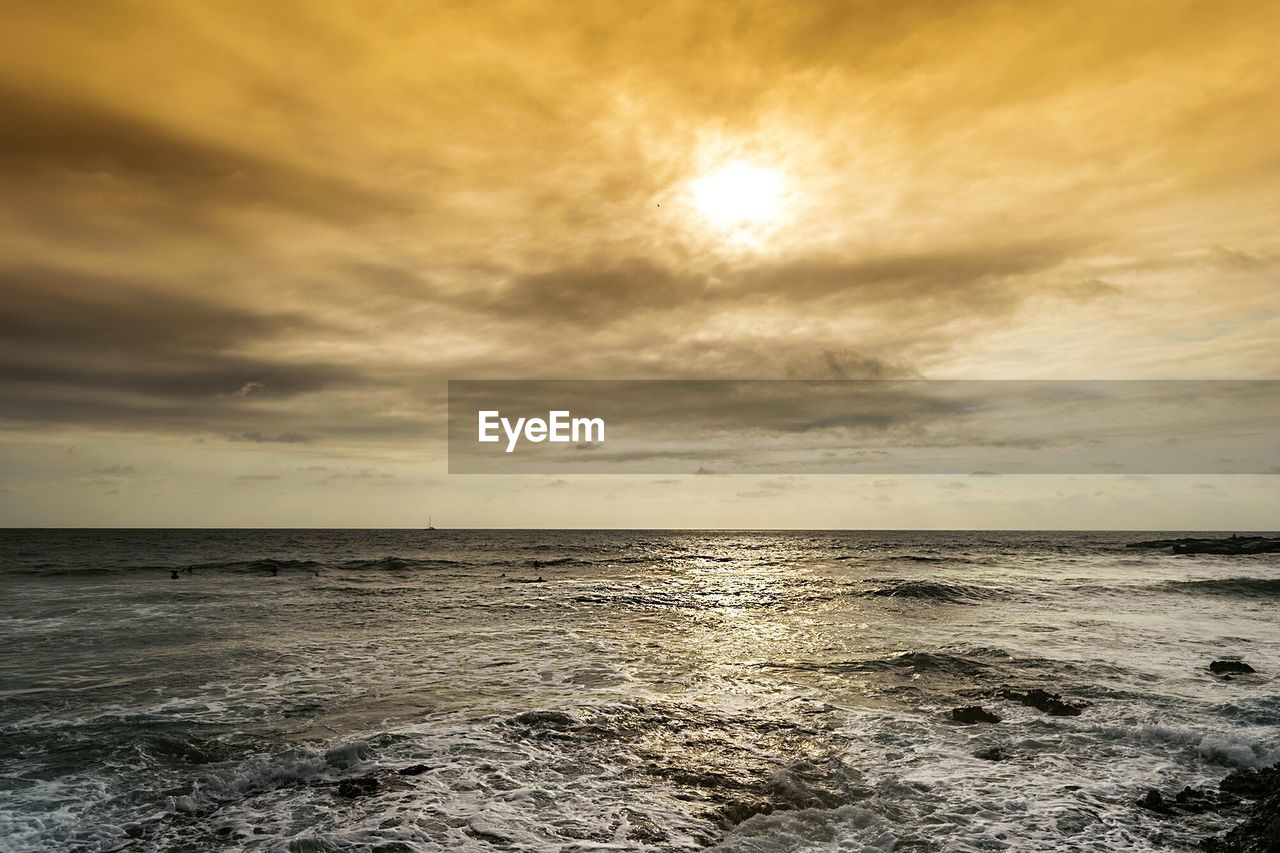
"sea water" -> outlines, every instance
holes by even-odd
[[[714,850],[1089,851],[1187,849],[1220,826],[1212,820],[1162,820],[1135,806],[1145,790],[1215,783],[1234,768],[1270,765],[1280,756],[1280,557],[1178,556],[1123,547],[1154,534],[989,532],[195,531],[0,531],[0,848],[7,850],[159,851]],[[1001,688],[1045,689],[1087,706],[1079,716],[1055,717],[992,694]],[[978,703],[1003,721],[970,727],[952,722],[950,709]],[[1210,660],[1241,657],[1259,672],[1226,680],[1209,673]]]

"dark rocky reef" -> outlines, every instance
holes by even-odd
[[[987,711],[979,705],[956,708],[951,711],[951,719],[956,722],[964,724],[991,723],[1000,723],[1002,718],[995,714]]]
[[[1082,702],[1074,702],[1063,700],[1060,694],[1052,693],[1038,688],[1023,692],[1002,687],[996,694],[1002,698],[1036,709],[1051,716],[1079,716],[1090,703]]]
[[[423,774],[431,769],[430,765],[420,763],[399,768],[396,773],[401,776],[415,776]]]
[[[1223,835],[1209,840],[1202,846],[1215,853],[1277,853],[1280,849],[1280,767],[1274,766],[1260,771],[1249,770],[1232,773],[1219,786],[1220,796],[1237,797],[1246,801],[1241,807],[1244,815],[1240,824]]]
[[[962,690],[957,693],[962,696],[975,699],[1000,699],[1018,703],[1024,706],[1033,708],[1051,716],[1079,716],[1091,703],[1081,700],[1068,700],[1063,698],[1061,694],[1040,688],[1034,688],[1025,690],[1017,689],[1007,686],[1003,686],[993,689],[989,688]]]
[[[1211,789],[1199,789],[1186,786],[1175,795],[1167,797],[1157,789],[1150,789],[1136,804],[1149,811],[1168,816],[1182,816],[1221,811],[1239,805],[1239,801],[1233,797],[1219,794]]]
[[[1212,673],[1220,675],[1231,674],[1247,674],[1257,672],[1254,668],[1245,662],[1237,660],[1215,660],[1209,664],[1209,668]]]
[[[351,777],[333,782],[321,782],[319,786],[332,787],[336,796],[346,799],[359,799],[375,795],[404,786],[401,777],[419,776],[432,768],[426,764],[413,764],[393,770],[383,768],[361,776]]]
[[[1153,788],[1136,801],[1138,806],[1167,820],[1186,819],[1209,812],[1240,820],[1233,829],[1202,841],[1199,846],[1210,853],[1280,853],[1280,766],[1261,770],[1237,770],[1223,779],[1216,790],[1185,787],[1175,795],[1168,796]]]
[[[376,794],[385,789],[386,785],[386,780],[378,775],[370,775],[342,780],[336,786],[336,795],[346,799],[355,799]]]
[[[1248,536],[1233,536],[1225,538],[1182,538],[1153,540],[1131,543],[1125,547],[1152,550],[1168,549],[1175,554],[1245,555],[1271,553],[1280,553],[1280,537]]]

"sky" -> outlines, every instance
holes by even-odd
[[[446,472],[446,381],[454,379],[1280,379],[1280,62],[1274,49],[1280,4],[1249,2],[748,2],[738,3],[48,2],[7,8],[0,80],[0,523],[17,526],[422,526],[641,527],[1275,529],[1280,500],[1278,476],[697,476],[463,476]]]

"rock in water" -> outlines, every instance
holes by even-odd
[[[416,776],[427,772],[432,768],[426,764],[419,763],[400,768],[397,772],[399,776]]]
[[[952,720],[963,724],[990,723],[1001,723],[1001,718],[995,714],[987,711],[980,706],[967,706],[953,709],[951,713]]]
[[[378,793],[382,788],[382,782],[376,775],[366,776],[343,780],[338,784],[336,792],[338,796],[348,799],[354,799],[372,795]]]
[[[1060,694],[1052,693],[1039,688],[1024,692],[1007,689],[1001,689],[997,694],[1002,698],[1019,702],[1025,706],[1031,707],[1053,716],[1079,716],[1088,703],[1080,702],[1070,702],[1062,699]]]
[[[1280,767],[1272,767],[1260,771],[1248,770],[1234,772],[1220,783],[1219,790],[1224,794],[1241,797],[1248,801],[1242,806],[1246,816],[1242,822],[1224,835],[1209,839],[1202,846],[1207,850],[1219,853],[1275,853],[1280,850]]]
[[[1215,811],[1222,806],[1230,804],[1230,798],[1221,798],[1211,790],[1207,790],[1185,786],[1182,790],[1175,795],[1174,802],[1177,808],[1184,813],[1193,814]]]
[[[1154,540],[1127,544],[1128,548],[1155,549],[1170,549],[1173,554],[1249,555],[1280,552],[1280,538],[1275,538],[1260,536],[1233,536],[1228,538],[1189,538]]]
[[[1199,846],[1210,853],[1280,853],[1280,765],[1260,770],[1236,770],[1222,780],[1217,789],[1185,787],[1172,798],[1166,798],[1155,788],[1136,801],[1137,806],[1172,820],[1179,820],[1206,813],[1214,813],[1219,824],[1226,819],[1239,820],[1238,824],[1226,833],[1204,839]]]
[[[1209,668],[1211,672],[1221,675],[1225,674],[1238,673],[1246,674],[1256,672],[1256,670],[1246,663],[1238,660],[1217,660],[1210,663]]]
[[[1170,810],[1159,790],[1153,788],[1149,790],[1145,796],[1138,801],[1138,805],[1148,810],[1162,813]]]
[[[534,728],[543,728],[560,729],[572,726],[575,722],[574,718],[565,712],[550,710],[532,710],[520,713],[511,718],[510,722]]]

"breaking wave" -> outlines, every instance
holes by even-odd
[[[1280,597],[1280,578],[1233,577],[1230,578],[1172,581],[1166,581],[1153,585],[1155,589],[1182,593],[1250,597]]]

